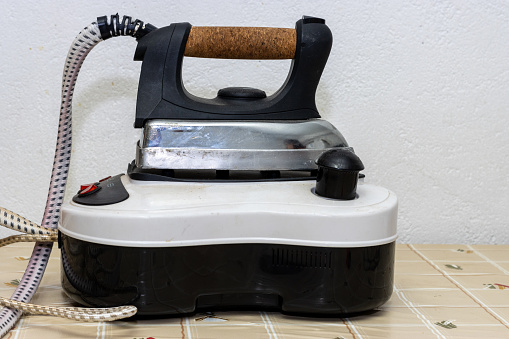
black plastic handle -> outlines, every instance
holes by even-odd
[[[211,99],[200,98],[191,94],[184,88],[182,80],[182,64],[187,40],[191,27],[190,23],[179,23],[158,29],[148,34],[139,40],[134,59],[143,62],[141,72],[138,92],[135,127],[143,127],[145,121],[152,119],[207,120],[302,120],[320,117],[315,105],[315,92],[329,55],[332,44],[332,34],[323,19],[307,17],[296,22],[296,50],[289,74],[283,86],[271,96],[221,96]]]

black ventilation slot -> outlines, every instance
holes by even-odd
[[[323,268],[330,269],[332,260],[331,261],[332,255],[331,251],[302,250],[283,248],[272,248],[272,262],[273,266],[288,267],[313,268]]]

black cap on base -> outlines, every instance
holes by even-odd
[[[345,148],[339,148],[326,151],[317,159],[316,163],[318,167],[317,179],[315,191],[316,194],[327,198],[342,200],[351,200],[355,198],[359,172],[364,169],[364,165],[358,156],[350,150]]]

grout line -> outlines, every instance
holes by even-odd
[[[266,312],[259,312],[262,319],[264,323],[266,331],[270,338],[278,339],[277,335],[274,330],[273,325]]]
[[[440,304],[436,305],[432,304],[427,305],[423,304],[419,304],[419,308],[449,308],[468,309],[468,308],[472,309],[474,307],[470,304],[468,305],[453,305],[455,306],[450,305],[446,305]],[[408,307],[402,306],[388,306],[384,305],[383,307],[384,309],[401,308],[406,308]],[[509,304],[507,305],[498,305],[494,308],[509,308]],[[479,305],[481,308],[483,307]]]
[[[453,259],[447,260],[439,259],[441,260],[434,260],[434,262],[449,262],[451,261],[465,263],[482,263],[485,261],[483,260],[457,260]],[[422,260],[397,260],[398,263],[418,263],[422,262]],[[509,261],[500,261],[500,263],[509,263]],[[479,252],[476,253],[479,255]],[[473,250],[476,251],[478,250]]]
[[[361,327],[379,327],[398,328],[419,327],[423,327],[426,325],[422,323],[391,323],[387,324],[371,323],[363,323]],[[57,326],[62,327],[75,327],[79,326],[90,327],[90,323],[72,323],[66,324],[62,323],[58,324],[52,323],[43,324],[39,323],[31,323],[22,330],[31,330],[35,328],[53,327]],[[341,326],[341,324],[335,323],[298,323],[300,324],[282,322],[277,324],[280,325],[287,326],[317,327],[336,327]],[[494,324],[492,323],[484,324],[480,323],[474,324],[461,324],[462,327],[506,327],[502,324],[498,323]],[[201,324],[197,324],[196,327],[225,327],[225,323],[203,323]],[[170,327],[180,327],[180,324],[150,324],[144,326],[169,328]],[[228,324],[228,327],[256,327],[258,324],[250,323],[242,323],[238,324]],[[18,329],[14,329],[10,331],[14,333],[18,331]],[[408,309],[408,307],[403,307],[402,305],[401,309]],[[137,326],[128,328],[139,328]],[[118,328],[118,325],[114,326]],[[344,324],[346,328],[346,324]]]
[[[191,330],[190,322],[189,321],[189,317],[186,317],[185,320],[186,325],[187,333],[189,339],[192,339]]]
[[[454,284],[489,314],[496,319],[508,329],[509,329],[509,324],[504,318],[499,315],[465,288],[451,276],[445,271],[444,271],[437,265],[431,261],[412,245],[408,244],[407,246],[411,249],[424,260],[438,271],[445,277]]]
[[[269,314],[265,312],[264,311],[267,321],[268,319],[269,327],[271,328],[273,335],[274,333],[274,338],[276,339],[278,338],[277,333],[274,327],[274,324],[270,318]]]
[[[102,322],[98,322],[97,325],[97,330],[96,339],[104,339],[104,323]]]
[[[409,245],[413,245],[416,250],[421,251],[429,251],[456,250],[464,246],[469,246],[464,244],[410,244],[397,244],[396,249],[402,251],[406,251],[405,247]],[[491,248],[491,251],[509,251],[509,245],[491,245],[487,244],[485,245],[472,245],[475,246],[482,246],[486,247]],[[416,248],[416,246],[422,248]]]
[[[262,312],[259,312],[261,318],[264,324],[264,326],[268,335],[269,335],[269,338],[272,338],[272,335],[270,331],[267,323]]]
[[[184,326],[183,324],[184,318],[180,318],[180,324],[179,322],[181,333],[181,338],[184,339],[185,339]]]
[[[341,320],[343,324],[346,328],[350,334],[351,334],[353,339],[356,339],[356,337],[354,333],[352,332],[352,328],[351,328],[346,320],[346,318],[342,318],[339,320]]]
[[[450,274],[450,275],[459,276],[485,276],[496,275],[496,273],[465,273],[455,272],[454,274]],[[408,273],[397,273],[394,275],[409,275],[417,277],[420,276],[443,276],[443,274],[439,273],[427,274],[429,273],[421,274],[414,272],[410,272]]]
[[[497,263],[490,259],[479,251],[479,250],[474,249],[471,245],[467,245],[467,247],[473,251],[478,255],[491,264],[503,272],[504,274],[509,275],[509,271],[505,269],[501,266],[497,264]]]
[[[401,288],[398,290],[403,291],[454,291],[458,289],[456,288]],[[490,289],[487,287],[483,288],[466,288],[467,290],[472,291],[482,291]]]
[[[364,327],[383,328],[395,328],[393,327],[402,328],[428,327],[427,326],[421,323],[407,323],[403,324],[394,324],[396,325],[390,324],[365,324],[361,325]],[[500,328],[505,328],[504,325],[500,324],[473,324],[461,323],[460,327],[483,327]]]
[[[356,327],[353,323],[349,318],[345,318],[344,321],[344,322],[347,327],[349,331],[352,335],[354,339],[356,338],[355,334],[357,334],[359,338],[360,339],[364,338],[362,336],[359,332]],[[354,335],[351,331],[352,329],[355,333]]]
[[[439,338],[443,338],[446,339],[446,337],[436,328],[434,326],[431,322],[431,321],[427,319],[425,315],[418,310],[413,304],[412,302],[407,299],[403,292],[402,292],[395,286],[394,285],[394,290],[400,299],[408,307],[422,322],[429,330]]]
[[[384,328],[408,328],[423,327],[427,327],[427,326],[421,323],[417,324],[418,323],[414,324],[410,323],[411,324],[395,324],[397,325],[389,324],[363,324],[361,325],[365,327]],[[500,324],[469,324],[461,323],[461,324],[454,321],[455,324],[457,324],[463,328],[467,327],[472,328],[479,327],[483,328],[487,327],[499,329],[504,329],[505,327],[504,325]]]
[[[426,288],[422,287],[424,288],[399,288],[399,291],[448,291],[457,290],[457,288],[435,288],[429,287],[431,288]],[[483,289],[478,289],[481,290],[485,290]]]
[[[21,318],[18,323],[17,326],[16,331],[15,329],[16,333],[13,339],[18,339],[20,334],[22,330],[22,325],[25,319],[26,318],[22,317]]]

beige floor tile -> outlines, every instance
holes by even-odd
[[[453,244],[412,244],[411,246],[420,251],[423,250],[451,250],[456,251],[454,250],[462,249],[466,251],[468,249],[467,246],[463,245]]]
[[[406,308],[407,306],[405,304],[397,294],[394,291],[390,299],[382,306],[384,310],[385,309],[400,308]]]
[[[15,257],[3,259],[0,255],[0,258],[2,258],[2,262],[0,264],[0,278],[4,273],[7,272],[14,272],[12,271],[23,272],[28,264],[28,260],[24,260],[25,257]],[[0,281],[4,279],[0,279]]]
[[[269,313],[272,319],[279,324],[285,324],[291,326],[309,325],[311,319],[314,324],[323,325],[321,324],[338,326],[344,323],[341,317],[313,317],[311,318],[307,316],[287,315],[276,312]],[[260,312],[256,312],[256,315],[250,316],[251,322],[255,318],[257,322],[262,321],[260,314]],[[239,317],[235,316],[230,320],[235,321]],[[240,316],[243,313],[239,313]]]
[[[237,338],[241,337],[247,333],[251,336],[257,338],[334,338],[343,336],[345,338],[353,338],[349,333],[348,328],[344,321],[339,318],[316,318],[289,316],[278,313],[257,312],[244,315],[241,313],[225,312],[215,313],[215,317],[204,317],[199,315],[192,317],[189,321],[191,334],[199,338]]]
[[[46,318],[46,323],[32,323],[31,320],[32,316],[24,316],[21,323],[18,322],[19,334],[15,331],[11,332],[14,338],[17,334],[19,338],[28,339],[65,338],[101,338],[101,333],[106,329],[106,325],[99,323],[78,323],[71,321],[62,319],[62,322],[56,321],[52,318],[40,316],[34,316],[34,318]]]
[[[310,325],[301,327],[297,326],[285,327],[280,327],[272,331],[265,329],[265,333],[260,333],[260,335],[253,334],[252,338],[265,338],[270,339],[274,338],[283,339],[326,339],[335,338],[354,339],[359,338],[351,333],[355,330],[345,325],[335,326],[321,326]],[[252,332],[236,330],[230,328],[225,331],[216,330],[217,336],[211,338],[226,338],[237,339],[247,332],[251,338]],[[204,338],[209,338],[209,330]],[[230,336],[225,336],[226,333]]]
[[[429,264],[425,262],[395,262],[395,274],[411,274],[416,276],[434,274],[432,275],[441,274]]]
[[[450,275],[464,275],[473,274],[471,275],[480,274],[504,274],[501,270],[495,266],[487,262],[457,262],[452,261],[448,262],[441,262],[439,263],[435,262],[436,265],[440,267],[440,269],[446,272]]]
[[[509,286],[509,277],[505,275],[499,274],[481,274],[479,275],[457,275],[452,277],[458,284],[467,289],[483,289],[498,288],[498,286],[492,284],[504,284],[505,281]]]
[[[395,256],[396,262],[405,261],[423,261],[421,257],[418,256],[415,252],[410,250],[400,251],[397,250]]]
[[[459,249],[429,250],[420,250],[419,252],[421,253],[428,259],[435,262],[438,261],[484,261],[484,259],[482,258],[473,251],[468,249],[463,249]]]
[[[226,326],[207,324],[203,324],[192,326],[191,332],[193,338],[236,339],[248,336],[250,338],[277,338],[286,339],[297,338],[301,339],[324,338],[335,338],[339,337],[348,338],[354,338],[349,332],[347,326],[343,325],[318,325],[309,323],[303,326],[297,326],[291,325],[287,326],[274,323],[262,323],[254,325],[248,326],[243,325],[231,326]]]
[[[15,290],[17,286],[17,284],[22,277],[23,273],[21,272],[5,272],[7,273],[2,272],[0,284],[0,296],[8,298],[9,297],[10,297]]]
[[[508,332],[506,328],[501,325],[481,326],[463,326],[452,329],[447,329],[434,324],[429,325],[429,328],[423,324],[409,327],[401,327],[373,328],[365,327],[361,328],[359,332],[362,334],[362,338],[371,339],[407,339],[411,338],[426,339],[446,338],[451,339],[477,339],[482,338],[499,339],[503,339],[507,338]]]
[[[500,321],[495,317],[484,309],[480,307],[471,308],[471,307],[464,308],[458,307],[443,307],[439,308],[432,307],[428,308],[423,308],[419,310],[433,323],[445,321],[452,321],[454,325],[458,326],[469,325],[479,325],[483,324],[488,325],[495,325],[500,324]]]
[[[27,266],[29,262],[29,260],[28,262],[29,257],[23,256],[14,256],[5,258],[0,256],[0,258],[2,258],[0,265],[0,271],[3,275],[4,272],[21,271],[23,272]]]
[[[417,316],[413,313],[407,308],[393,308],[382,306],[379,310],[368,313],[367,314],[350,318],[350,320],[354,325],[359,326],[374,326],[381,325],[386,326],[392,324],[402,324],[407,325],[414,324],[418,324],[420,321]]]
[[[407,274],[395,274],[395,284],[398,289],[456,289],[457,287],[445,277],[442,275],[425,275],[415,276]]]
[[[507,271],[509,271],[509,263],[498,263],[498,265],[499,265],[504,269]]]
[[[453,306],[460,307],[478,307],[478,305],[467,295],[463,292],[458,290],[441,290],[431,291],[425,290],[415,291],[409,290],[411,291],[400,291],[397,296],[401,299],[404,297],[416,307],[436,307],[440,306],[453,307]]]
[[[484,251],[501,251],[499,250],[509,251],[509,245],[471,245],[472,248],[477,249]]]
[[[491,307],[491,309],[504,319],[508,321],[509,323],[509,307]]]
[[[15,290],[15,288],[0,288],[0,297],[6,298],[10,298],[11,297]]]
[[[503,339],[508,338],[509,334],[509,330],[502,325],[492,325],[488,326],[484,325],[463,325],[456,328],[450,329],[441,329],[441,334],[442,332],[446,338],[457,339],[477,339],[481,338],[498,339]]]
[[[488,290],[473,291],[469,291],[482,302],[489,307],[497,306],[500,307],[509,307],[509,289],[503,289],[505,290],[497,289],[486,289]]]
[[[275,328],[272,332],[271,328],[265,328],[264,324],[260,324],[249,326],[238,326],[232,327],[207,325],[206,323],[192,328],[192,338],[205,338],[218,339],[222,338],[227,339],[236,339],[242,337],[246,333],[256,338],[265,338],[269,339],[274,337],[275,333],[278,338],[282,337]],[[310,338],[305,333],[301,333],[303,338]]]
[[[44,275],[42,280],[41,285],[49,284],[53,285],[54,284],[59,284],[59,286],[61,282],[60,279],[61,279],[60,272],[60,268],[56,269],[52,267],[48,269],[47,270]],[[56,265],[51,265],[54,266]]]
[[[22,256],[23,257],[29,258],[32,252],[33,247],[33,243],[32,245],[26,244],[12,244],[5,247],[0,248],[0,258],[2,258],[2,262],[7,261],[11,258]]]
[[[436,332],[440,333],[440,329],[433,328],[433,325],[429,325],[435,332],[428,328],[424,323],[420,322],[415,324],[411,326],[406,325],[404,326],[398,326],[398,325],[383,327],[371,327],[365,326],[359,329],[359,331],[363,338],[372,339],[407,339],[411,338],[428,339],[436,339],[437,337]]]
[[[208,322],[214,320],[224,320],[228,321],[228,324],[255,324],[263,322],[259,311],[245,311],[243,312],[215,312],[199,313],[190,317],[190,321],[199,323],[202,322]],[[295,324],[304,323],[309,322],[309,317],[302,317],[285,315],[278,313],[271,313],[271,317],[275,318],[279,322],[285,322]],[[325,322],[335,322],[337,319],[328,320],[331,318],[318,318],[317,320]]]
[[[106,325],[105,334],[104,338],[144,338],[151,337],[159,339],[162,338],[178,338],[189,337],[185,319],[181,318],[168,318],[166,319],[157,319],[156,321],[146,320],[130,321],[116,322]],[[98,335],[103,333],[98,331]]]
[[[82,322],[79,322],[67,319],[56,317],[47,316],[41,315],[24,315],[22,319],[23,319],[23,325],[33,327],[45,327],[50,325],[54,325],[55,327],[64,326],[93,327],[97,327],[98,324]]]
[[[509,248],[505,249],[507,250],[486,250],[478,249],[479,253],[483,255],[489,259],[495,262],[502,262],[509,263]]]

